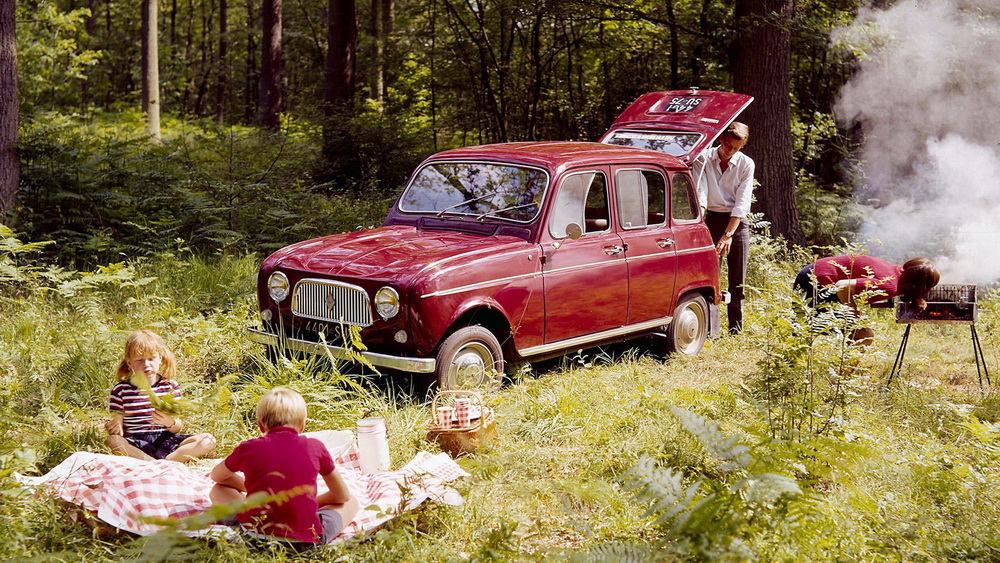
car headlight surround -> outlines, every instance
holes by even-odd
[[[269,277],[267,282],[268,294],[274,302],[279,303],[288,297],[290,290],[290,284],[286,275],[281,272],[273,272]]]
[[[374,298],[375,308],[379,315],[385,320],[387,320],[397,315],[400,308],[399,294],[395,289],[389,286],[384,286],[377,291]]]

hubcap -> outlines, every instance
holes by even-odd
[[[467,344],[460,349],[452,362],[449,371],[449,378],[453,383],[455,388],[464,389],[476,388],[485,385],[495,365],[495,359],[487,346],[477,342]]]
[[[677,349],[685,354],[690,353],[701,343],[701,336],[705,321],[704,313],[702,309],[691,304],[687,304],[680,313],[674,320],[676,324],[675,330]]]

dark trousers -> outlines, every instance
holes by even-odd
[[[728,290],[731,296],[731,300],[727,307],[729,328],[731,333],[736,333],[743,329],[743,316],[742,307],[745,296],[744,288],[749,250],[750,239],[749,228],[747,221],[742,220],[733,237],[729,253],[725,258],[728,269]],[[711,233],[713,242],[716,246],[725,232],[730,220],[730,213],[707,211],[705,218],[706,223]]]

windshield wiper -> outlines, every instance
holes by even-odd
[[[535,202],[530,202],[525,204],[514,205],[502,208],[491,210],[476,216],[476,219],[480,221],[486,217],[503,212],[531,207],[536,207],[539,205]]]
[[[450,210],[460,206],[465,205],[479,201],[486,198],[494,196],[499,194],[501,190],[496,190],[452,205],[451,205],[443,209],[437,213],[436,217],[439,218],[443,216],[446,212]]]

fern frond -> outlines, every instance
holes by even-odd
[[[670,405],[669,409],[678,419],[687,431],[696,437],[709,454],[721,462],[719,469],[726,472],[739,468],[746,468],[753,460],[748,447],[739,443],[740,435],[727,435],[722,433],[717,422],[676,406]]]
[[[570,558],[570,562],[589,563],[643,563],[676,559],[672,557],[668,558],[665,554],[659,553],[649,544],[637,541],[614,541],[596,545],[575,554]]]

